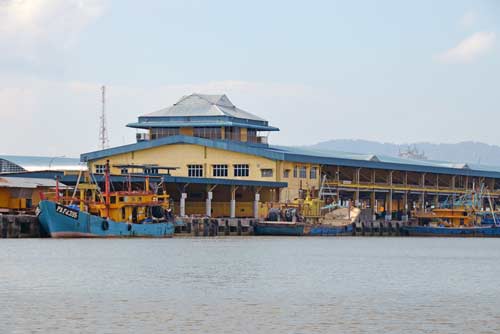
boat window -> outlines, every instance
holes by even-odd
[[[111,196],[110,198],[110,202],[111,204],[115,204],[116,202],[116,196]]]
[[[128,168],[121,168],[120,172],[122,173],[120,174],[128,174]]]

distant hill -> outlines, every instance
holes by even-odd
[[[479,164],[500,166],[500,146],[490,145],[484,143],[468,141],[452,144],[438,144],[422,142],[418,143],[404,144],[383,143],[374,141],[341,139],[336,139],[315,144],[306,147],[327,150],[331,150],[365,154],[369,153],[374,154],[393,156],[397,157],[400,152],[408,151],[408,148],[412,149],[416,148],[417,151],[424,154],[430,160],[436,160]]]

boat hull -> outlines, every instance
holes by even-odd
[[[148,224],[132,224],[121,222],[115,222],[111,219],[107,219],[84,212],[80,211],[49,201],[41,201],[39,204],[39,213],[38,218],[42,227],[48,235],[54,238],[93,238],[106,237],[110,238],[115,237],[172,237],[174,232],[174,226],[171,222]]]
[[[351,235],[354,227],[351,225],[342,226],[320,225],[310,225],[302,223],[292,223],[270,222],[263,222],[261,223],[257,223],[254,227],[254,234],[257,235],[289,236],[332,236]]]
[[[491,226],[487,227],[465,227],[459,228],[441,227],[419,226],[402,226],[401,229],[402,234],[408,236],[442,237],[500,237],[500,228]]]
[[[257,223],[254,227],[254,235],[262,235],[283,236],[300,236],[304,235],[304,224],[292,223],[267,222]]]
[[[314,236],[335,236],[348,235],[352,235],[353,231],[353,225],[351,224],[349,225],[340,226],[322,225],[315,225],[311,226],[309,233],[309,235]]]

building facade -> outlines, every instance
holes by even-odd
[[[139,117],[137,122],[126,125],[137,130],[137,143],[82,154],[81,159],[92,173],[103,174],[106,161],[110,162],[112,174],[160,176],[168,185],[168,190],[180,215],[196,214],[223,217],[247,217],[265,214],[266,208],[277,203],[291,203],[307,197],[320,197],[327,202],[332,201],[348,202],[356,206],[372,207],[375,213],[384,213],[387,219],[404,219],[412,209],[435,205],[449,198],[455,198],[481,186],[482,192],[495,202],[500,194],[500,169],[496,168],[443,162],[421,161],[398,158],[305,149],[270,145],[266,134],[280,129],[269,125],[266,120],[238,108],[224,95],[211,95],[193,94],[184,97],[170,107]]]

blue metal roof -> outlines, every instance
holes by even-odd
[[[461,175],[500,178],[500,167],[490,168],[484,166],[480,167],[473,165],[431,161],[421,161],[383,156],[369,155],[331,151],[306,149],[298,147],[272,146],[255,146],[243,143],[220,140],[213,140],[195,137],[179,135],[153,140],[82,154],[81,161],[90,161],[104,158],[109,156],[171,144],[191,144],[205,146],[263,157],[274,160],[331,165],[384,169],[393,170]]]
[[[155,128],[169,128],[192,127],[240,127],[253,129],[261,131],[279,131],[279,128],[265,125],[254,124],[248,123],[243,123],[231,121],[220,121],[215,119],[211,121],[199,121],[195,120],[185,121],[153,121],[129,123],[127,127],[144,129]]]

